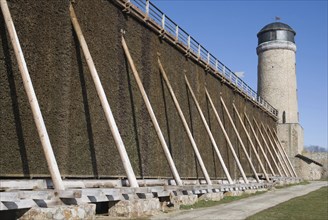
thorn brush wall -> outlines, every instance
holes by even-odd
[[[232,178],[241,176],[218,123],[205,95],[205,85],[212,97],[213,101],[224,124],[227,132],[247,175],[253,175],[248,162],[238,143],[237,138],[219,100],[221,94],[235,122],[247,149],[251,152],[249,144],[232,106],[233,100],[240,113],[246,111],[248,116],[275,128],[276,124],[275,120],[231,88],[209,73],[195,62],[187,58],[172,45],[147,28],[145,24],[124,13],[113,1],[78,1],[74,7],[89,48],[94,61],[135,172],[138,177],[171,177],[172,175],[143,101],[125,57],[121,43],[121,28],[126,31],[125,38],[156,116],[172,155],[179,174],[183,178],[189,177],[194,178],[203,175],[197,163],[189,140],[164,81],[161,77],[156,55],[160,53],[161,61],[191,130],[209,174],[213,178],[224,177],[224,173],[216,156],[204,127],[184,81],[185,72],[198,100]],[[76,36],[73,31],[69,15],[69,4],[66,0],[45,2],[41,4],[36,2],[10,1],[9,5],[47,128],[61,174],[66,177],[124,177],[125,173],[102,109]],[[49,176],[48,171],[16,62],[6,31],[2,16],[0,16],[0,139],[0,177],[34,177]],[[255,167],[259,171],[259,164],[253,159]]]

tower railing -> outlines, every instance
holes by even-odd
[[[232,84],[236,86],[240,91],[246,95],[252,100],[256,102],[264,108],[269,112],[275,116],[278,116],[278,110],[276,109],[265,100],[261,97],[249,86],[232,71],[213,55],[189,34],[168,17],[149,0],[119,0],[124,2],[127,7],[131,7],[137,9],[139,13],[142,13],[145,21],[151,21],[156,23],[162,36],[168,36],[177,44],[184,47],[186,51],[188,56],[192,56],[196,59],[214,72],[224,77],[228,81]]]

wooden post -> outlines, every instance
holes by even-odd
[[[205,178],[208,185],[212,185],[212,183],[209,176],[201,156],[199,152],[198,148],[194,139],[192,135],[189,127],[187,122],[181,109],[178,101],[175,95],[168,78],[163,67],[159,58],[158,57],[158,62],[160,69],[160,71],[167,86],[174,103],[187,134],[192,146],[198,161],[203,173]]]
[[[7,28],[17,61],[19,70],[21,74],[24,88],[27,95],[30,106],[32,111],[33,117],[41,143],[46,159],[49,171],[56,191],[61,191],[65,189],[56,160],[50,141],[43,118],[33,86],[28,70],[26,63],[14,25],[6,0],[1,0],[0,2],[3,15],[5,23]]]
[[[249,142],[250,142],[252,149],[257,159],[264,174],[266,179],[269,182],[270,181],[267,173],[260,158],[258,153],[252,140],[250,136],[242,119],[241,118],[241,117],[235,105],[233,103],[233,107],[237,115],[247,137]]]
[[[280,140],[279,139],[277,134],[275,130],[273,130],[274,136],[275,134],[276,139],[278,142],[288,162],[290,166],[291,167],[295,177],[299,177],[298,176],[288,156],[283,146],[282,145]],[[269,131],[271,132],[270,128]]]
[[[272,167],[270,162],[267,157],[259,140],[253,127],[253,126],[250,121],[246,113],[244,112],[245,117],[250,126],[252,132],[258,145],[259,146],[262,153],[265,159],[265,160],[267,163],[272,174],[273,175],[275,176],[275,173]]]
[[[279,159],[278,155],[280,152],[280,158],[281,156],[280,163],[284,164],[286,169],[292,178],[293,174],[289,167],[288,166],[287,161],[285,159],[283,154],[279,150],[278,148],[278,153],[275,148],[276,147],[277,147],[276,143],[273,142],[265,127],[263,123],[261,121],[261,125],[272,147],[272,148],[274,151],[278,159]]]
[[[233,184],[233,182],[230,175],[228,170],[225,164],[221,154],[216,143],[211,131],[207,123],[204,115],[203,114],[199,104],[193,91],[185,74],[185,81],[190,92],[194,101],[201,118],[207,132],[209,136],[214,149],[215,150],[220,162],[224,172],[230,184]]]
[[[76,15],[73,8],[72,4],[70,4],[70,14],[72,23],[80,44],[87,63],[99,98],[107,120],[109,126],[119,153],[126,173],[131,187],[139,187],[127,153],[122,139],[118,129],[106,96],[92,58],[86,42],[77,19]]]
[[[227,114],[230,122],[233,128],[239,142],[244,152],[254,174],[257,181],[258,182],[260,182],[258,176],[258,175],[252,162],[250,157],[249,156],[245,146],[241,138],[233,120],[228,110],[222,97],[221,95],[220,99]],[[207,94],[210,101],[212,107],[219,123],[221,128],[222,129],[224,134],[231,149],[233,149],[232,145],[226,132],[222,122],[220,118],[210,97],[207,90],[206,89],[206,94]],[[235,154],[234,152],[233,154]]]
[[[165,155],[170,167],[172,173],[177,185],[181,186],[182,185],[183,185],[173,160],[167,145],[161,130],[155,115],[149,100],[142,83],[140,78],[133,61],[126,43],[124,38],[122,35],[122,43],[124,51],[129,63],[138,86],[140,92],[145,103],[147,109],[152,121],[159,139]]]
[[[274,166],[275,164],[277,170],[280,175],[281,176],[282,176],[282,172],[281,174],[278,164],[275,159],[273,155],[265,138],[257,122],[253,116],[254,123],[255,121],[255,126],[256,126],[259,132],[261,137],[264,142],[264,144],[268,151],[274,163]],[[283,169],[283,173],[284,171],[285,176],[289,176],[288,175],[286,171],[283,166],[283,164],[281,164],[280,160],[278,157],[281,166]]]
[[[228,146],[232,153],[238,167],[244,180],[247,185],[249,182],[246,176],[242,166],[238,158],[237,154],[236,154],[229,137],[219,116],[217,112],[213,102],[207,90],[208,89],[205,89],[206,95],[209,101],[214,113],[217,120],[219,124],[221,129],[222,129],[224,136],[228,144]],[[221,96],[221,103],[223,100]],[[225,106],[224,103],[223,101],[223,105]],[[230,117],[230,116],[231,115],[227,116]]]

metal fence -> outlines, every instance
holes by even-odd
[[[278,110],[274,108],[266,101],[262,98],[250,87],[232,71],[214,56],[206,49],[184,30],[168,17],[159,9],[152,3],[148,0],[125,0],[126,3],[131,4],[130,7],[137,7],[139,11],[143,13],[145,18],[154,22],[160,27],[163,34],[171,36],[175,41],[175,42],[185,46],[188,52],[194,55],[200,61],[201,61],[210,67],[216,72],[223,76],[226,79],[233,84],[249,97],[255,101],[266,109],[271,113],[276,116],[278,116]]]

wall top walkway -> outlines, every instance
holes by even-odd
[[[142,16],[145,21],[149,23],[153,23],[160,33],[162,37],[172,40],[174,44],[177,44],[185,49],[186,55],[190,56],[194,58],[200,63],[206,66],[207,69],[212,70],[216,74],[224,78],[233,85],[242,93],[262,107],[275,117],[279,116],[278,115],[278,110],[276,109],[261,97],[249,86],[232,71],[220,61],[190,35],[173,21],[168,17],[159,9],[152,3],[148,0],[116,0],[125,5],[125,10],[129,11],[132,9],[137,12],[139,16]]]

